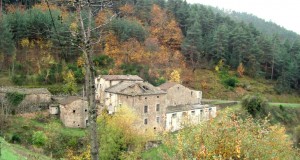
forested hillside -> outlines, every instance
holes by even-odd
[[[94,61],[98,74],[138,74],[148,81],[156,85],[179,75],[183,83],[193,87],[196,70],[202,68],[224,72],[236,71],[239,76],[247,75],[253,78],[263,78],[272,80],[276,85],[277,92],[285,92],[294,90],[299,91],[300,85],[300,38],[289,38],[283,39],[280,32],[265,33],[248,22],[238,22],[230,16],[214,12],[212,8],[203,5],[189,4],[182,0],[138,0],[126,0],[120,1],[114,0],[109,9],[100,9],[92,24],[100,28],[101,32],[93,30],[92,39],[101,38],[99,42],[91,45],[94,52]],[[12,82],[18,85],[33,84],[76,83],[82,83],[84,78],[83,59],[82,52],[79,47],[83,38],[79,36],[80,28],[76,17],[77,13],[71,2],[49,0],[49,5],[36,1],[28,3],[5,0],[0,25],[0,73],[9,74]]]
[[[252,23],[254,27],[255,27],[261,32],[270,36],[274,35],[275,34],[279,36],[281,40],[290,39],[288,40],[293,41],[300,38],[300,35],[292,31],[288,30],[281,26],[280,26],[273,22],[262,19],[254,15],[243,12],[242,13],[233,11],[226,11],[213,8],[214,11],[223,15],[226,15],[235,20],[239,22],[245,21],[243,22],[248,23]]]

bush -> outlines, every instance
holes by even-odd
[[[15,133],[14,133],[12,137],[10,142],[13,143],[21,143],[21,139],[19,134]]]
[[[294,142],[296,147],[300,148],[300,125],[298,125],[294,130]]]
[[[56,95],[65,93],[64,92],[64,90],[63,85],[60,85],[56,84],[58,85],[54,85],[47,87],[47,88],[51,94]]]
[[[45,135],[43,131],[36,131],[38,132],[34,132],[34,134],[32,136],[32,144],[37,146],[40,147],[44,146],[46,143],[48,139],[46,135]]]
[[[26,75],[22,74],[20,75],[14,75],[11,77],[11,81],[16,85],[20,86],[25,84],[27,80],[27,79]]]
[[[235,88],[238,82],[239,82],[237,78],[235,77],[229,77],[225,79],[224,78],[223,82],[225,85],[226,86],[230,88]]]
[[[24,99],[26,95],[21,93],[15,92],[10,92],[6,93],[5,97],[11,105],[15,107],[19,105]]]
[[[299,154],[294,148],[293,150],[292,144],[285,132],[285,128],[277,125],[271,125],[268,120],[256,121],[251,117],[245,118],[239,117],[237,114],[229,113],[227,111],[219,113],[218,117],[210,121],[205,122],[200,125],[180,130],[178,133],[174,134],[173,133],[168,135],[163,138],[163,142],[173,154],[164,154],[166,159],[299,159]]]
[[[263,97],[259,95],[247,95],[243,97],[242,102],[242,108],[244,109],[250,114],[254,117],[262,117],[267,115],[266,110],[268,106],[268,101]]]

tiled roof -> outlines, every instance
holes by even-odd
[[[162,84],[158,87],[161,89],[165,91],[174,86],[178,84],[179,83],[171,82],[167,82]]]
[[[100,75],[99,77],[104,79],[107,80],[120,80],[135,81],[142,81],[144,80],[140,77],[136,75]]]
[[[140,95],[154,95],[161,94],[165,94],[167,93],[163,91],[146,82],[122,82],[120,83],[115,85],[105,90],[107,92],[111,93],[115,93],[120,94],[133,96]],[[132,87],[137,86],[141,89],[138,91],[130,90],[128,89],[130,88],[134,88]],[[127,88],[128,90],[126,90]]]
[[[51,95],[51,93],[45,88],[26,88],[10,87],[0,87],[0,93],[16,92],[23,94],[47,94]]]

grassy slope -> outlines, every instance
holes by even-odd
[[[31,150],[31,149],[41,153],[43,152],[43,149],[36,148],[35,146],[31,145],[31,141],[32,135],[35,131],[43,131],[44,133],[48,133],[53,132],[51,127],[49,125],[53,125],[57,128],[59,128],[59,134],[61,134],[65,136],[74,137],[81,138],[79,137],[83,137],[87,134],[85,129],[71,128],[67,128],[63,126],[59,119],[52,117],[45,116],[47,120],[46,122],[41,122],[35,119],[36,115],[27,114],[22,116],[16,115],[12,117],[11,118],[11,123],[10,127],[6,129],[2,136],[4,136],[7,142],[11,139],[13,135],[19,135],[21,142],[22,146],[25,146]],[[39,154],[35,155],[32,155],[33,152],[18,145],[12,144],[10,144],[6,146],[9,146],[6,152],[6,156],[19,155],[19,157],[26,157],[30,156],[32,157],[27,159],[36,159],[32,156],[38,157],[40,156]],[[17,158],[13,158],[11,159],[16,159]],[[46,158],[42,158],[40,159],[44,159]],[[0,160],[2,160],[1,157]]]
[[[300,103],[300,98],[296,93],[286,94],[277,94],[274,89],[275,85],[275,81],[273,81],[262,79],[253,79],[246,76],[238,78],[239,80],[239,85],[233,90],[228,89],[223,86],[220,81],[217,73],[213,71],[204,69],[199,69],[195,71],[193,79],[195,80],[189,84],[189,87],[201,90],[203,91],[203,99],[212,99],[235,100],[240,100],[245,94],[258,93],[263,94],[268,100],[272,102],[291,103]]]
[[[45,160],[50,160],[50,158],[40,154],[35,153],[19,145],[14,144],[10,144],[5,141],[4,140],[4,139],[0,137],[1,147],[1,153],[0,160],[24,160],[28,159]]]

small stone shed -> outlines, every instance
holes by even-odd
[[[69,96],[71,97],[67,97],[59,101],[60,118],[62,122],[66,127],[75,128],[86,128],[88,125],[88,103],[86,99],[82,97],[74,96]]]
[[[35,112],[37,111],[44,110],[48,109],[48,107],[51,102],[51,93],[45,88],[28,88],[10,87],[0,87],[0,99],[3,100],[4,100],[8,92],[9,93],[15,93],[24,94],[25,96],[21,103],[16,107],[19,107],[15,110],[16,114],[21,113]]]

